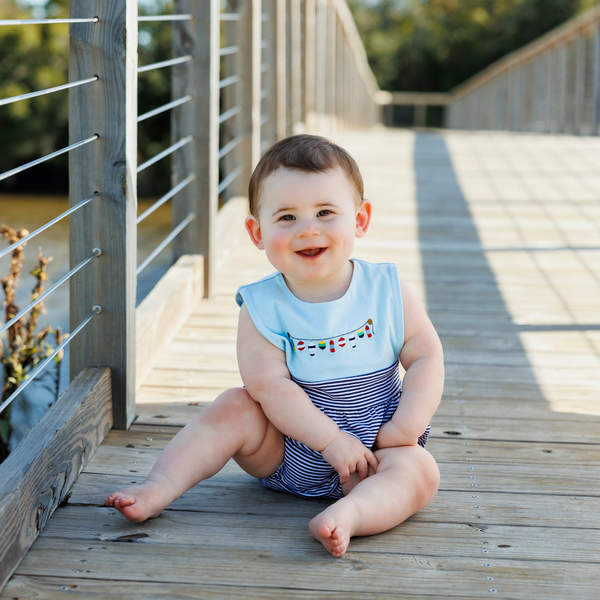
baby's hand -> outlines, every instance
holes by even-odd
[[[412,438],[407,436],[390,420],[381,427],[377,435],[375,443],[375,447],[379,449],[391,447],[408,446],[417,445],[418,438]]]
[[[378,461],[372,452],[356,437],[340,430],[336,436],[321,453],[323,457],[338,473],[340,477],[340,482],[342,485],[348,482],[351,473],[358,472],[361,480],[364,480],[368,475],[368,470],[369,464],[375,472],[378,465]]]

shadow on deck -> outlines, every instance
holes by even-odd
[[[115,489],[142,481],[162,449],[175,433],[223,389],[241,384],[234,355],[238,309],[233,298],[237,287],[271,272],[271,267],[243,236],[242,222],[231,239],[238,240],[219,274],[216,299],[200,303],[162,353],[138,394],[138,418],[129,432],[111,431],[74,485],[68,505],[58,508],[2,593],[0,597],[66,597],[129,598],[319,598],[412,597],[597,599],[600,586],[600,409],[598,402],[600,384],[600,263],[598,255],[600,228],[600,139],[505,134],[384,131],[334,136],[358,159],[375,212],[371,231],[357,246],[356,256],[367,260],[396,262],[402,276],[424,301],[445,347],[447,379],[443,401],[434,419],[429,447],[441,467],[442,487],[432,504],[391,532],[353,540],[344,559],[332,559],[308,533],[307,523],[328,501],[310,501],[268,491],[231,462],[220,474],[193,488],[156,519],[136,526],[102,502]]]

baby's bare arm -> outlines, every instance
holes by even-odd
[[[361,477],[366,476],[368,463],[376,470],[377,461],[372,452],[368,449],[355,437],[339,430],[337,424],[315,406],[302,388],[292,381],[286,362],[284,351],[276,347],[260,334],[254,325],[245,305],[242,305],[238,326],[237,355],[241,377],[248,392],[253,399],[260,404],[266,416],[279,431],[317,451],[339,472],[343,484],[347,479],[345,473],[359,472]]]
[[[381,428],[377,438],[377,444],[379,448],[408,445],[416,445],[418,438],[425,430],[439,404],[443,390],[444,378],[443,352],[440,340],[424,309],[412,291],[405,283],[401,282],[404,312],[405,332],[405,342],[400,355],[400,360],[406,372],[403,382],[401,399],[397,409],[391,420]]]

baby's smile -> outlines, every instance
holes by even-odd
[[[325,252],[326,248],[309,248],[307,249],[301,250],[296,252],[296,253],[301,255],[306,258],[315,258]]]

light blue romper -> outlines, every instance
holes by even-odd
[[[316,407],[335,421],[340,429],[358,437],[368,449],[372,447],[379,429],[395,412],[401,393],[398,365],[404,338],[404,327],[402,301],[397,271],[394,264],[375,264],[352,258],[354,265],[353,276],[349,287],[343,297],[330,302],[308,303],[296,298],[288,288],[281,273],[277,272],[254,283],[239,288],[235,297],[239,306],[245,303],[256,329],[268,340],[286,353],[286,363],[293,380],[306,392]],[[289,437],[285,437],[284,461],[274,474],[260,481],[264,487],[307,497],[325,497],[341,498],[343,494],[338,474],[322,457],[320,453]],[[429,426],[419,439],[419,445],[425,446],[429,433]]]

